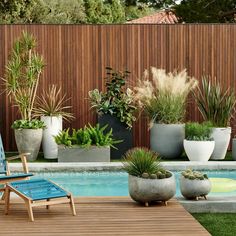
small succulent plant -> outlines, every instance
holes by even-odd
[[[182,176],[188,179],[193,180],[201,180],[208,179],[208,178],[207,174],[204,174],[198,171],[194,171],[190,169],[188,169],[182,172],[181,173]]]

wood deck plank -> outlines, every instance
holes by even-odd
[[[4,209],[4,205],[0,204],[0,211],[2,211],[2,217],[0,217],[0,222],[1,234],[4,235],[49,236],[66,235],[71,236],[75,235],[90,236],[109,235],[113,236],[120,235],[135,235],[139,236],[166,235],[170,236],[173,235],[193,235],[204,236],[211,235],[175,200],[171,200],[167,206],[160,204],[156,204],[146,207],[140,205],[134,202],[128,197],[83,197],[75,199],[77,215],[72,217],[69,206],[64,204],[53,206],[48,210],[43,207],[38,207],[33,209],[34,212],[35,222],[29,222],[26,208],[24,204],[18,200],[14,201],[10,208],[9,215],[3,216]]]

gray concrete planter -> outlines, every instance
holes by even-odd
[[[28,161],[35,161],[37,158],[41,143],[42,139],[43,129],[15,129],[15,137],[16,143],[19,153],[32,153],[28,156],[27,157]]]
[[[216,160],[220,160],[224,159],[229,145],[231,134],[231,127],[228,127],[224,128],[213,128],[213,131],[211,137],[214,139],[215,143],[215,147],[213,152],[210,158],[211,159]]]
[[[180,190],[182,195],[187,199],[194,199],[198,200],[199,197],[203,197],[206,199],[207,194],[208,195],[211,190],[211,183],[209,179],[200,180],[196,179],[192,180],[188,179],[181,175],[180,178]]]
[[[232,157],[235,162],[236,160],[236,138],[233,138],[232,141]]]
[[[183,142],[185,134],[184,124],[160,124],[154,123],[152,129],[151,127],[150,136],[150,145],[151,149],[157,152],[161,156],[166,158],[173,159],[178,158],[183,152]]]
[[[89,148],[88,149],[79,147],[80,146],[67,147],[60,145],[58,147],[58,162],[110,162],[110,147],[102,147],[92,146]]]
[[[129,193],[130,195],[133,200],[141,203],[145,203],[145,207],[146,205],[147,207],[150,202],[161,201],[165,203],[175,195],[176,191],[176,184],[174,175],[172,172],[172,176],[168,178],[162,179],[149,179],[139,178],[131,175],[130,174],[128,179]]]

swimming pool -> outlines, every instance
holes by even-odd
[[[105,172],[57,172],[49,173],[47,172],[37,173],[34,178],[39,178],[39,177],[51,179],[69,191],[73,193],[74,196],[128,196],[128,182],[127,173],[123,172],[110,172]],[[211,178],[212,182],[212,191],[209,196],[236,196],[236,171],[203,171]],[[177,189],[176,196],[180,196],[178,179],[181,172],[174,172],[176,177],[177,183]]]

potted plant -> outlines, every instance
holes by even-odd
[[[28,160],[32,161],[36,159],[37,157],[42,137],[42,133],[44,125],[42,121],[32,119],[33,115],[32,114],[34,108],[36,95],[40,78],[44,65],[43,58],[35,52],[36,44],[36,40],[33,35],[23,32],[22,36],[15,41],[10,58],[6,66],[5,78],[3,79],[5,83],[6,88],[6,92],[8,96],[13,103],[18,109],[20,114],[20,120],[16,120],[11,127],[15,130],[15,137],[18,150],[21,153],[31,153],[31,155],[27,156]]]
[[[122,143],[117,144],[117,149],[111,149],[111,157],[114,159],[118,159],[129,149],[133,146],[132,138],[132,126],[134,121],[136,120],[135,115],[136,107],[133,102],[132,93],[130,89],[125,89],[127,79],[130,72],[126,71],[120,72],[121,71],[116,71],[109,67],[106,67],[107,73],[106,82],[105,84],[106,88],[106,92],[100,92],[97,88],[89,92],[89,97],[91,104],[91,108],[94,108],[98,114],[98,122],[101,126],[108,124],[107,130],[108,129],[112,128],[113,132],[114,139],[124,140]]]
[[[89,123],[89,126],[84,126],[86,127],[76,130],[74,128],[71,134],[69,129],[61,131],[56,137],[55,135],[55,140],[58,145],[58,162],[106,162],[110,161],[110,147],[115,148],[114,145],[120,142],[120,141],[113,139],[112,128],[108,133],[104,134],[104,132],[108,125],[102,127],[98,124],[93,128]]]
[[[161,201],[165,203],[175,195],[176,190],[176,186],[174,174],[160,167],[159,162],[157,158],[158,155],[154,152],[145,148],[135,148],[130,150],[126,153],[124,157],[123,168],[129,175],[128,179],[129,193],[133,200],[141,203],[145,203],[145,206],[148,206],[150,202]]]
[[[205,122],[201,124],[194,122],[192,123],[186,123],[185,128],[185,129],[184,149],[190,161],[204,161],[204,162],[209,160],[212,153],[214,149],[215,143],[215,142],[211,136],[212,130],[212,124],[208,122]]]
[[[43,135],[42,144],[44,154],[44,158],[49,159],[56,159],[58,154],[58,147],[55,141],[53,136],[57,136],[61,130],[62,132],[62,119],[69,120],[74,118],[72,114],[66,111],[68,109],[72,107],[63,105],[70,99],[65,98],[67,94],[61,95],[61,87],[58,87],[55,85],[50,86],[48,91],[43,91],[42,95],[37,97],[36,104],[34,111],[35,116],[38,117],[45,123],[46,127],[43,131]]]
[[[209,121],[213,124],[214,128],[213,129],[212,136],[215,141],[215,147],[210,159],[215,159],[217,160],[224,159],[227,151],[230,140],[231,132],[230,121],[234,112],[235,104],[235,92],[231,89],[222,88],[219,83],[215,81],[215,80],[211,82],[210,77],[203,76],[202,81],[202,89],[199,87],[197,92],[194,93],[199,110],[204,120]]]
[[[180,180],[180,190],[182,195],[187,199],[193,199],[198,200],[200,197],[204,197],[206,199],[207,199],[206,195],[207,196],[211,190],[211,183],[207,175],[202,173],[198,171],[193,171],[189,169],[187,169],[181,173]]]
[[[135,93],[134,98],[143,112],[149,117],[151,130],[150,135],[150,148],[160,154],[160,156],[167,158],[177,158],[182,154],[183,150],[184,128],[184,121],[186,109],[186,100],[189,93],[196,86],[197,82],[194,78],[190,78],[187,74],[186,69],[180,72],[166,73],[165,70],[159,69],[153,67],[151,68],[152,78],[151,80],[149,71],[145,70],[143,79],[139,81],[138,85],[134,89]]]

